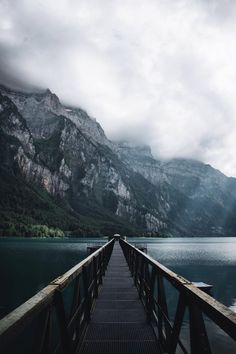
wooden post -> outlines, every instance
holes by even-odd
[[[175,317],[174,324],[170,341],[169,346],[169,354],[175,354],[176,352],[177,345],[179,340],[180,331],[181,329],[184,316],[184,314],[186,306],[186,301],[183,295],[181,294],[180,293],[177,306],[176,313]]]
[[[148,263],[149,262],[145,261],[144,272],[144,282],[145,286],[144,284],[145,294],[145,306],[147,314],[147,321],[148,319],[149,303],[149,298],[150,286],[148,273],[149,271],[148,267]]]
[[[97,298],[98,296],[98,284],[97,269],[97,258],[95,257],[93,257],[93,272],[94,288],[94,297]]]
[[[41,333],[40,344],[36,339],[35,348],[33,351],[34,353],[41,354],[51,354],[51,328],[52,326],[51,305],[50,305],[46,312],[45,320],[43,330],[39,332]]]
[[[55,291],[55,304],[58,321],[59,325],[61,341],[62,345],[63,353],[66,354],[72,354],[72,345],[67,328],[66,318],[64,306],[61,291],[57,289]]]
[[[134,272],[135,266],[134,268],[135,260],[135,254],[133,250],[131,250],[131,274],[133,278],[134,274]]]
[[[84,295],[85,313],[85,318],[88,323],[90,320],[90,316],[91,304],[90,297],[88,289],[89,285],[88,283],[87,272],[87,267],[85,266],[83,266],[82,274],[83,278],[84,291]]]
[[[144,280],[143,282],[144,278],[143,280],[144,274],[144,257],[141,258],[140,274],[140,282],[139,295],[140,299],[142,298],[143,288],[143,284]]]
[[[203,318],[201,311],[196,304],[190,302],[189,307],[189,318],[190,332],[191,354],[211,354],[211,350]]]
[[[168,308],[167,305],[165,289],[163,279],[163,278],[159,273],[158,286],[158,300],[161,308],[165,316],[162,316],[164,321],[165,334],[166,340],[164,344],[166,348],[164,349],[168,350],[170,340],[171,336],[171,332],[168,322],[167,324],[167,320],[169,320]]]
[[[100,251],[98,258],[98,262],[99,274],[99,284],[102,284],[102,256]]]
[[[127,262],[130,270],[131,268],[131,250],[126,248],[125,251]]]
[[[77,307],[79,299],[79,294],[80,290],[79,287],[80,289],[79,278],[81,276],[77,276],[75,280],[73,296],[73,299],[71,308],[71,312],[70,317],[72,317],[74,312]]]
[[[152,315],[154,304],[153,298],[154,296],[154,286],[155,282],[156,274],[154,267],[152,267],[152,270],[150,284],[150,288],[148,296],[148,300],[147,317],[147,321],[150,322],[151,322]]]
[[[135,269],[134,280],[135,286],[137,286],[138,276],[138,271],[139,261],[139,257],[137,253],[135,256]]]
[[[163,323],[162,306],[161,292],[160,281],[161,277],[159,273],[158,272],[157,283],[157,287],[158,293],[157,291],[158,313],[158,327],[159,341],[160,341],[162,348],[163,346],[164,339],[163,334]]]
[[[102,267],[101,265],[102,271],[102,276],[106,275],[105,274],[105,257],[104,250],[103,248],[101,252],[102,254]]]

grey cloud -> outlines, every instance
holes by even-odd
[[[234,156],[236,136],[236,108],[235,97],[236,93],[235,76],[236,45],[234,35],[236,28],[236,3],[232,0],[225,1],[219,0],[146,0],[89,0],[58,0],[56,6],[53,0],[44,1],[36,0],[0,1],[0,81],[13,87],[31,90],[49,88],[58,94],[62,101],[83,107],[101,123],[110,138],[115,139],[129,139],[138,142],[150,144],[155,156],[166,158],[181,156],[200,159],[218,168],[231,175],[236,175],[236,160]]]

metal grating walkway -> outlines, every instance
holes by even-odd
[[[151,354],[158,353],[156,340],[152,328],[147,324],[145,311],[140,300],[121,248],[118,242],[115,242],[114,247],[99,296],[96,302],[94,311],[80,350],[79,354],[123,354],[127,353],[132,354],[146,353]]]

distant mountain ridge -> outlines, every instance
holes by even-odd
[[[141,234],[145,232],[179,236],[224,235],[234,235],[236,230],[235,214],[236,210],[236,179],[227,177],[210,166],[197,161],[184,159],[173,159],[169,161],[160,161],[154,158],[148,146],[136,146],[127,142],[110,142],[99,123],[80,108],[75,108],[61,104],[59,98],[48,89],[41,93],[20,93],[0,85],[0,153],[2,162],[0,171],[1,185],[1,204],[2,216],[1,223],[18,222],[44,223],[49,226],[56,226],[81,234],[95,232],[102,234],[117,232],[132,234]],[[18,183],[30,193],[31,188],[35,199],[35,189],[46,198],[51,207],[43,208],[38,201],[39,207],[21,206],[20,197],[15,196],[17,200],[17,208],[12,201],[15,195],[11,195],[11,182],[13,190],[18,193],[14,187]],[[64,221],[55,215],[65,215]],[[52,215],[54,209],[54,217],[48,218],[48,214]],[[8,190],[7,196],[3,189]]]

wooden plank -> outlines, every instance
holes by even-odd
[[[2,345],[9,340],[16,336],[23,331],[26,326],[49,304],[50,304],[53,298],[55,290],[58,287],[55,285],[49,285],[43,289],[34,296],[3,318],[0,322],[0,345]]]
[[[191,354],[211,354],[211,349],[206,330],[205,325],[202,314],[200,310],[196,305],[197,304],[189,304],[189,311],[190,333]]]
[[[86,321],[89,321],[90,319],[91,304],[90,295],[88,289],[89,288],[87,272],[87,267],[83,266],[82,274],[83,278],[83,287],[84,291],[85,307],[85,317]]]
[[[93,262],[94,257],[98,257],[106,249],[108,254],[111,250],[114,240],[108,242],[98,250],[92,254],[72,268],[67,272],[54,280],[46,287],[24,303],[18,307],[2,319],[0,321],[0,346],[4,346],[8,341],[14,339],[18,335],[36,318],[38,314],[42,312],[48,305],[53,303],[56,290],[62,290],[82,273],[83,266],[87,266]]]
[[[183,295],[180,295],[179,298],[177,306],[173,329],[170,342],[169,351],[170,354],[175,354],[178,342],[184,316],[184,314],[186,306],[186,300]],[[185,349],[182,347],[183,352],[187,353],[186,352]]]
[[[80,274],[82,273],[82,269],[84,265],[88,265],[93,262],[93,257],[97,257],[100,255],[99,254],[103,253],[105,248],[111,246],[114,241],[112,240],[111,240],[95,252],[76,265],[68,271],[51,282],[50,284],[57,285],[59,285],[61,289],[65,287]]]
[[[50,354],[51,352],[51,309],[50,307],[47,311],[46,309],[46,314],[44,322],[44,325],[41,331],[38,331],[36,336],[36,340],[34,340],[34,348],[33,353],[38,354]]]
[[[230,336],[236,341],[236,313],[195,286],[191,282],[179,275],[170,270],[166,267],[152,258],[136,248],[124,240],[120,240],[120,243],[127,247],[131,250],[137,254],[142,255],[145,259],[151,266],[156,267],[158,272],[162,274],[179,292],[186,295],[189,299],[189,300],[197,303],[205,314],[211,319]]]
[[[197,288],[192,284],[188,284],[184,286],[186,290],[186,295],[192,298],[200,307],[205,314],[211,319],[221,328],[235,340],[236,340],[236,313],[232,311],[232,310],[215,299],[201,290]]]
[[[97,259],[95,256],[93,259],[93,271],[94,287],[94,297],[97,298],[98,296],[98,284],[97,269]]]
[[[67,326],[65,311],[62,295],[61,291],[58,288],[55,292],[55,303],[57,316],[59,324],[60,333],[60,337],[62,345],[63,353],[66,354],[72,354],[72,341],[68,331]]]
[[[146,321],[146,316],[144,308],[140,300],[123,253],[118,243],[116,242],[108,267],[105,279],[101,290],[98,295],[98,300],[95,304],[95,308],[91,315],[91,321],[88,326],[82,345],[79,351],[80,354],[92,354],[96,353],[105,354],[115,353],[132,354],[139,352],[151,354],[158,354],[157,346],[157,342],[151,326]],[[106,297],[107,290],[109,293],[109,298]],[[118,292],[120,296],[117,297]]]

